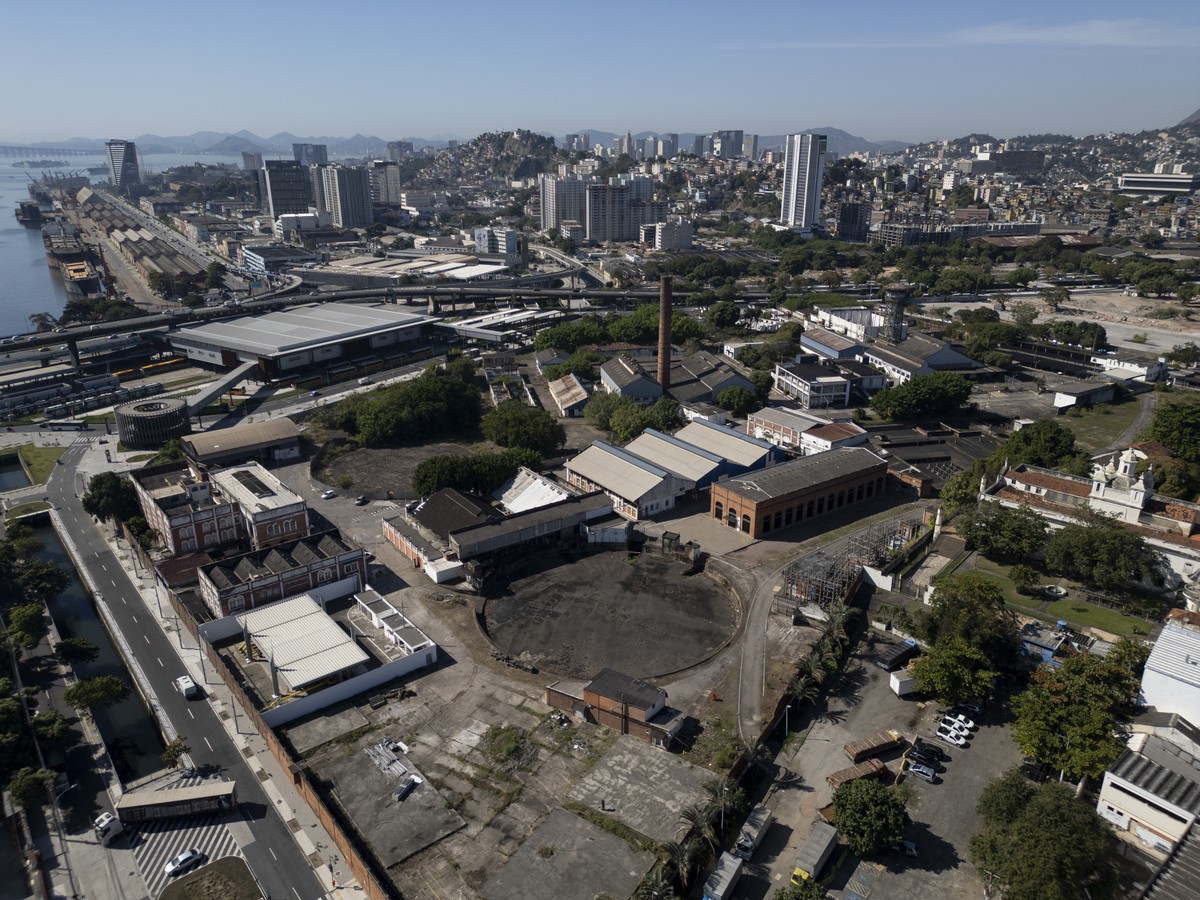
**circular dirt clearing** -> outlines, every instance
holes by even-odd
[[[726,590],[702,574],[683,576],[684,563],[646,555],[630,563],[625,552],[605,552],[567,563],[557,557],[543,569],[513,578],[506,595],[486,602],[486,627],[498,649],[550,672],[569,678],[590,678],[605,666],[635,677],[651,677],[680,669],[706,658],[730,636],[736,624],[733,602]]]

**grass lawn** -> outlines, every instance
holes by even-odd
[[[89,424],[115,424],[115,413],[109,412],[110,413],[87,415],[82,419]]]
[[[167,886],[160,895],[160,900],[262,900],[263,895],[256,885],[246,863],[236,857],[226,857],[217,860]]]
[[[45,483],[58,461],[68,448],[64,447],[41,447],[31,444],[26,444],[17,448],[18,452],[23,463],[35,484]]]
[[[1074,432],[1077,442],[1084,450],[1100,450],[1111,446],[1122,433],[1134,422],[1141,408],[1138,400],[1132,399],[1120,404],[1103,404],[1083,410],[1077,415],[1071,414],[1064,417],[1061,422]]]
[[[1073,625],[1092,627],[1121,636],[1146,635],[1153,624],[1140,618],[1123,614],[1110,608],[1096,605],[1069,596],[1049,604],[1046,611],[1056,620],[1063,619]]]
[[[52,508],[48,502],[42,501],[36,501],[29,503],[21,504],[7,511],[5,515],[5,519],[12,520],[30,514],[47,510]]]

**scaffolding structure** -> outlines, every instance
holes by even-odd
[[[874,523],[849,538],[848,558],[858,565],[876,567],[886,563],[894,553],[899,551],[921,530],[918,524],[898,519],[893,519]]]
[[[794,614],[799,607],[816,606],[826,610],[833,602],[846,600],[853,584],[861,575],[862,567],[848,558],[833,559],[821,551],[798,559],[786,567],[783,574],[783,589],[775,597],[772,612]]]

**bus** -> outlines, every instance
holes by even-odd
[[[145,790],[124,794],[114,805],[116,815],[124,826],[169,817],[233,811],[237,804],[236,783],[231,781],[213,781],[188,787],[159,790]]]
[[[304,389],[323,384],[324,379],[318,375],[296,379],[291,382],[292,389]]]
[[[50,430],[54,431],[65,430],[74,430],[79,431],[90,430],[90,425],[85,421],[50,421],[46,423]]]

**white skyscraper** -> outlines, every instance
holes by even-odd
[[[827,144],[827,136],[809,133],[787,135],[785,151],[781,216],[782,223],[796,229],[811,230],[818,220],[825,153]]]
[[[360,167],[321,166],[316,169],[321,173],[326,207],[332,216],[333,224],[341,228],[361,228],[373,224],[370,182],[367,169]]]
[[[140,183],[140,175],[135,142],[114,139],[106,142],[106,149],[109,165],[111,183],[116,189],[126,191],[133,185]]]

